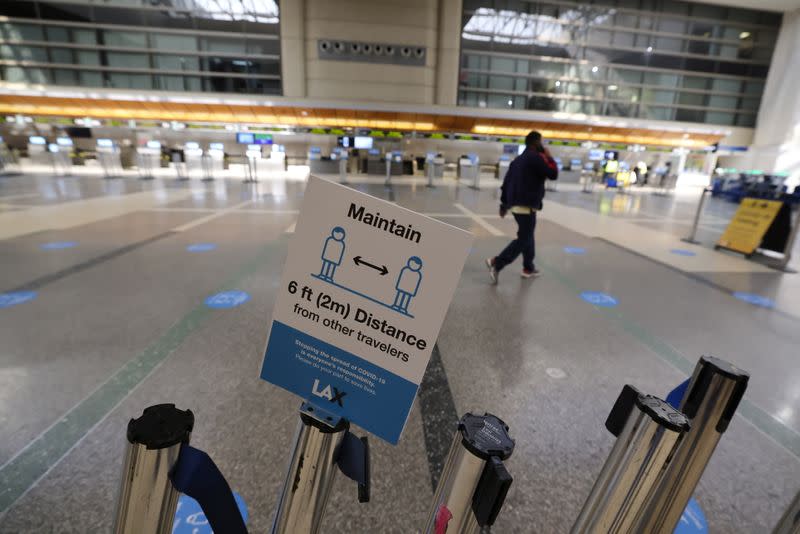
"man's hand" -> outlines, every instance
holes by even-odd
[[[500,206],[499,210],[499,214],[501,218],[504,218],[506,215],[508,210],[507,209],[505,206]]]

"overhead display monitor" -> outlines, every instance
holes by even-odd
[[[69,147],[73,146],[73,142],[71,138],[67,137],[58,137],[56,140],[57,145],[62,146]]]
[[[111,139],[103,138],[99,138],[96,142],[97,147],[104,148],[111,148],[115,145]]]
[[[353,145],[352,140],[352,138],[348,136],[340,136],[337,138],[337,142],[339,146],[345,148],[349,148]]]
[[[236,133],[236,140],[238,144],[255,144],[254,134],[250,133]]]
[[[91,132],[91,128],[83,127],[76,127],[66,127],[66,133],[72,138],[91,138],[92,136]]]
[[[186,142],[185,145],[185,149],[194,150],[199,149],[199,143],[197,142]]]
[[[224,150],[224,143],[215,142],[213,143],[209,143],[209,149],[212,150],[220,150],[220,151]]]
[[[47,143],[46,139],[42,136],[30,136],[29,139],[29,143],[35,145],[46,145]]]
[[[355,136],[353,146],[357,149],[373,149],[374,138],[367,136]]]
[[[237,143],[243,144],[269,145],[273,144],[273,139],[271,134],[259,133],[237,133]]]
[[[617,151],[609,150],[604,153],[604,159],[608,160],[615,161],[618,159],[618,153]]]
[[[248,144],[247,150],[248,152],[253,151],[261,152],[261,146],[258,144],[250,144],[249,146]]]
[[[503,147],[503,153],[509,155],[516,155],[520,152],[518,152],[519,148],[520,145],[514,144],[504,144]]]
[[[604,157],[604,151],[601,149],[590,149],[589,152],[588,159],[591,161],[600,161],[605,158]]]
[[[161,144],[159,141],[149,140],[151,141],[147,141],[146,146],[147,148],[160,150],[161,148]]]

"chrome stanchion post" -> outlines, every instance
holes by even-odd
[[[386,163],[386,172],[385,185],[389,185],[391,181],[391,160],[392,156],[391,153],[388,153],[385,159]]]
[[[784,249],[784,256],[779,266],[781,269],[786,270],[791,259],[792,252],[798,232],[798,228],[800,227],[800,209],[798,209],[798,213],[795,217],[794,224],[787,239]],[[791,213],[791,204],[790,206],[790,215]]]
[[[330,414],[308,403],[303,403],[300,409],[300,419],[289,467],[275,515],[271,534],[314,534],[320,531],[326,507],[333,485],[336,473],[340,468],[338,462],[349,428],[349,422],[344,418]],[[366,484],[359,484],[359,502],[369,502],[369,463],[367,450],[364,462]],[[366,443],[366,438],[362,438],[362,442]]]
[[[168,534],[172,532],[179,493],[173,486],[168,476],[178,459],[182,444],[189,442],[194,422],[194,416],[190,410],[179,410],[172,404],[161,404],[146,408],[140,417],[129,422],[127,430],[128,444],[125,455],[122,480],[117,509],[114,530],[115,534],[138,534],[143,533]]]
[[[693,244],[699,244],[699,241],[696,240],[696,233],[701,215],[702,211],[705,201],[706,194],[712,190],[707,187],[702,190],[701,195],[695,215],[690,235],[686,238],[682,238],[682,241],[687,242]]]
[[[634,533],[638,531],[633,528],[661,478],[678,444],[689,427],[687,418],[664,401],[653,396],[643,394],[627,384],[623,389],[606,421],[606,427],[617,439],[571,531],[572,534]]]
[[[800,491],[798,493],[781,518],[772,533],[773,534],[800,534]]]
[[[512,480],[502,461],[511,457],[515,444],[508,434],[508,426],[496,416],[488,414],[480,416],[467,413],[460,421],[444,466],[425,525],[422,532],[426,534],[477,534],[481,528],[493,524],[501,508]]]
[[[682,441],[656,490],[643,518],[637,526],[637,532],[645,532],[653,534],[672,534],[697,485],[712,454],[731,420],[746,389],[749,378],[748,374],[725,361],[704,355],[697,364],[680,406],[681,411],[690,419],[691,428]]]

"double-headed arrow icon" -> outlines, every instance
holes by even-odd
[[[384,265],[380,266],[380,267],[368,262],[363,260],[360,255],[353,258],[354,263],[358,266],[363,265],[369,267],[379,272],[380,272],[381,276],[385,276],[388,272],[388,268]]]

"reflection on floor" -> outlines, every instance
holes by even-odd
[[[415,532],[424,520],[444,451],[438,432],[450,437],[453,413],[491,411],[508,422],[518,447],[507,465],[516,479],[494,532],[567,532],[614,442],[602,423],[625,382],[662,396],[685,377],[702,353],[725,358],[753,375],[742,407],[717,450],[696,494],[714,532],[768,532],[800,485],[800,369],[796,363],[800,334],[799,275],[782,274],[711,248],[736,206],[711,200],[703,215],[697,248],[680,242],[694,216],[697,192],[661,198],[644,189],[623,195],[602,191],[585,194],[566,184],[548,194],[537,232],[539,280],[521,280],[514,265],[501,273],[499,286],[488,285],[483,259],[498,252],[515,230],[513,221],[498,217],[496,184],[483,182],[480,192],[448,180],[429,190],[422,179],[399,178],[386,188],[381,178],[350,177],[353,187],[474,232],[477,238],[437,345],[423,391],[397,448],[373,441],[373,502],[359,506],[351,485],[339,477],[323,532]],[[127,420],[152,403],[173,402],[196,413],[193,442],[210,453],[248,504],[252,532],[267,531],[283,475],[300,401],[258,379],[267,325],[287,247],[303,200],[304,181],[275,179],[258,183],[122,179],[105,180],[97,176],[54,177],[42,174],[0,178],[0,292],[17,294],[0,312],[0,532],[104,532],[110,530]],[[214,309],[203,304],[207,297],[223,290],[246,291],[252,298],[236,308]],[[619,304],[609,310],[588,304],[578,296],[586,290],[611,294]],[[755,293],[775,301],[771,310],[734,298],[734,292]],[[690,247],[695,256],[671,252]]]

